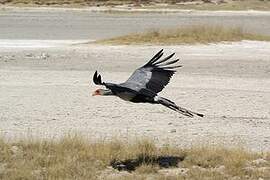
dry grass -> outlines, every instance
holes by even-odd
[[[256,179],[261,178],[266,179],[270,177],[270,152],[266,153],[253,153],[240,149],[228,149],[220,147],[196,147],[189,149],[183,149],[175,147],[158,147],[149,140],[143,140],[132,143],[121,142],[116,140],[109,142],[95,142],[76,136],[69,136],[60,140],[35,141],[31,140],[23,140],[16,142],[8,142],[0,137],[0,179],[6,179],[10,180],[15,179],[144,179],[148,178],[157,179],[230,179]],[[119,171],[115,169],[124,170]],[[115,168],[114,170],[111,165]]]
[[[20,6],[25,6],[23,5],[32,6],[69,6],[73,7],[92,6],[100,5],[108,6],[134,4],[138,4],[138,1],[145,6],[142,7],[147,9],[158,8],[171,8],[186,9],[209,10],[251,10],[249,9],[258,10],[266,10],[264,11],[270,10],[270,0],[232,0],[230,1],[226,0],[227,3],[221,3],[217,4],[213,3],[200,3],[204,1],[196,0],[139,0],[82,0],[0,0],[0,4],[4,4]],[[196,2],[191,5],[185,2]],[[167,5],[161,5],[165,3]]]
[[[172,3],[175,1],[171,0],[169,3],[169,5],[162,7],[154,7],[154,6],[151,8],[172,8],[185,9],[204,10],[227,10],[231,11],[246,10],[252,10],[269,11],[270,9],[270,1],[268,0],[226,0],[227,3],[221,3],[217,4],[213,3],[204,3],[184,4],[176,4]],[[145,7],[148,8],[150,7]]]
[[[132,0],[2,0],[1,2],[0,0],[0,4],[13,5],[21,6],[25,5],[30,6],[65,6],[70,7],[68,6],[75,7],[90,6],[101,5],[108,6],[115,5],[128,4],[132,3]]]
[[[266,41],[270,41],[270,36],[259,35],[245,32],[240,28],[227,28],[220,26],[190,26],[192,27],[187,27],[175,29],[161,30],[153,30],[145,33],[137,34],[132,34],[118,37],[109,39],[101,40],[97,41],[97,43],[106,44],[116,44],[131,45],[136,44],[134,45],[141,44],[164,44],[168,45],[181,44],[209,43],[215,43],[225,41],[232,41],[251,40]]]

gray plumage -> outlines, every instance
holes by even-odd
[[[138,103],[144,103],[161,104],[188,117],[193,117],[193,115],[197,115],[203,118],[203,115],[180,107],[173,102],[165,98],[161,97],[157,95],[169,82],[174,73],[176,72],[175,69],[181,67],[181,65],[175,65],[180,59],[169,60],[176,54],[174,53],[162,59],[161,58],[163,55],[163,48],[151,59],[146,64],[139,68],[135,70],[133,74],[130,76],[126,82],[120,84],[106,83],[102,82],[101,77],[96,71],[93,77],[94,83],[98,85],[104,85],[107,89],[111,90],[110,95],[114,95],[119,97],[124,100],[133,102]]]

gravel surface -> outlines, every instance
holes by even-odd
[[[270,149],[270,43],[246,41],[234,43],[225,43],[206,45],[188,45],[160,47],[162,46],[113,46],[91,45],[70,45],[75,42],[70,41],[66,42],[48,41],[49,46],[35,47],[30,44],[17,48],[1,45],[0,54],[0,134],[8,138],[18,138],[31,136],[37,138],[56,138],[67,134],[76,132],[94,138],[110,139],[117,137],[130,140],[141,137],[149,137],[161,144],[171,143],[181,146],[188,146],[200,144],[219,144],[227,146],[242,146],[254,150],[261,151]],[[205,118],[189,118],[183,117],[177,113],[158,105],[136,104],[128,103],[114,97],[92,97],[91,94],[97,87],[93,85],[92,80],[93,71],[98,70],[102,74],[104,81],[120,82],[127,79],[134,69],[145,63],[155,53],[163,47],[167,53],[176,52],[177,57],[180,57],[183,66],[171,80],[171,82],[160,95],[167,97],[181,106],[205,114]]]

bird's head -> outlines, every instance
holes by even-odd
[[[109,95],[113,95],[112,91],[108,89],[99,89],[95,90],[92,94],[92,96],[100,95],[103,96]]]

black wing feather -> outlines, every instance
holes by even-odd
[[[178,65],[178,66],[165,67],[162,69],[173,69],[177,68],[182,67],[182,65]],[[175,72],[175,71],[174,70],[174,72]]]
[[[170,61],[164,64],[160,65],[161,66],[165,66],[173,64],[179,61],[179,59],[175,59],[177,60]]]
[[[176,71],[175,70],[176,68],[181,67],[181,65],[175,66],[167,66],[174,64],[179,61],[179,59],[168,61],[170,59],[176,54],[174,53],[160,60],[163,54],[163,49],[162,49],[147,63],[143,66],[137,69],[123,85],[138,90],[145,88],[149,89],[154,92],[157,93],[159,92],[169,83],[170,79]]]
[[[168,56],[162,60],[159,61],[155,63],[153,63],[153,65],[157,65],[166,61],[171,58],[176,54],[174,53]]]
[[[146,66],[155,62],[163,55],[163,49],[161,49],[149,62],[144,66]]]

